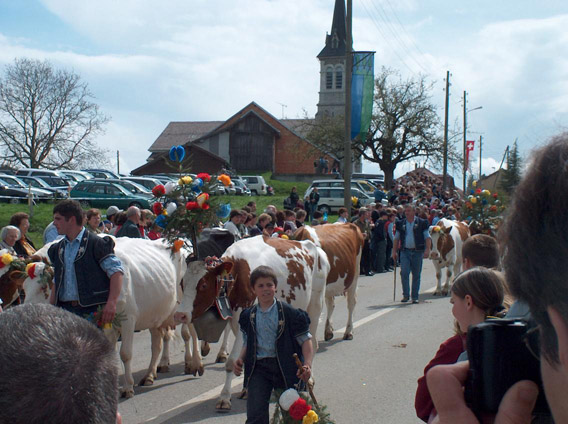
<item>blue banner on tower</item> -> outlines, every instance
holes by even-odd
[[[374,87],[374,52],[353,52],[353,67],[351,93],[351,139],[355,139],[359,135],[362,141],[364,140],[369,129],[372,115]]]

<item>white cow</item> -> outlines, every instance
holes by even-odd
[[[211,307],[219,294],[220,286],[217,282],[219,277],[229,268],[234,280],[228,295],[233,314],[230,324],[236,339],[226,364],[226,380],[219,399],[216,405],[217,409],[231,409],[230,391],[233,374],[233,363],[237,358],[243,343],[243,339],[238,322],[242,309],[251,306],[255,299],[250,283],[250,273],[259,266],[264,265],[271,266],[278,278],[277,296],[293,306],[307,311],[311,321],[310,331],[313,336],[314,352],[317,351],[317,327],[323,304],[323,299],[327,277],[330,267],[326,254],[311,241],[294,241],[277,238],[269,238],[258,236],[238,241],[227,249],[221,259],[223,263],[212,269],[207,269],[203,261],[191,262],[184,277],[184,296],[175,318],[185,323],[199,317]]]
[[[133,335],[135,330],[150,329],[152,341],[152,358],[147,372],[140,384],[151,385],[156,377],[159,355],[162,350],[164,331],[167,325],[173,325],[173,314],[181,297],[181,281],[187,268],[185,259],[189,253],[185,250],[172,254],[172,250],[160,240],[156,241],[126,238],[116,238],[115,243],[115,254],[121,261],[125,271],[122,288],[117,305],[117,314],[123,316],[120,329],[105,330],[105,333],[115,344],[120,333],[122,340],[120,354],[125,370],[125,383],[123,387],[123,396],[132,397],[134,393],[131,366]],[[45,267],[44,263],[36,263],[34,277],[26,279],[23,286],[26,293],[26,302],[48,302],[50,289],[46,279],[42,277]],[[197,336],[192,325],[187,328],[182,328],[182,335],[186,343],[186,372],[189,364],[194,365],[192,353],[198,352]],[[162,356],[161,367],[167,367],[168,363],[167,354]],[[193,349],[189,349],[189,335],[193,336]],[[195,367],[191,370],[195,372]]]
[[[462,247],[464,242],[470,235],[469,227],[464,223],[443,218],[435,225],[429,227],[429,233],[432,239],[432,247],[430,257],[436,269],[437,286],[434,295],[441,295],[445,296],[449,293],[452,276],[456,276],[461,272],[462,258]],[[443,290],[441,284],[442,272],[442,268],[446,268],[446,280]]]

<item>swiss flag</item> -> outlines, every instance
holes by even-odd
[[[466,159],[467,169],[469,169],[469,162],[470,152],[472,152],[474,150],[475,140],[470,140],[466,141]]]

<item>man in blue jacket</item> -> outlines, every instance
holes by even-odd
[[[405,218],[396,221],[396,232],[393,245],[392,258],[396,262],[398,252],[400,248],[401,277],[403,290],[403,297],[401,302],[408,302],[412,297],[412,303],[418,303],[423,258],[429,258],[432,242],[428,231],[429,225],[427,220],[415,216],[415,212],[414,207],[410,204],[406,204],[404,208]],[[410,294],[409,282],[409,278],[412,271],[412,290]]]

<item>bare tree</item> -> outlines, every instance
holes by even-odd
[[[0,149],[9,161],[34,168],[43,167],[50,169],[59,168],[73,168],[83,163],[101,162],[107,152],[99,148],[93,140],[94,136],[101,133],[108,118],[101,113],[98,106],[92,102],[93,97],[87,86],[75,72],[54,69],[49,62],[21,58],[6,67],[4,78],[0,80]]]
[[[440,120],[435,107],[431,102],[430,92],[433,84],[427,84],[424,76],[414,79],[403,80],[399,73],[384,67],[375,80],[374,107],[371,127],[365,140],[357,140],[354,147],[362,157],[372,162],[378,163],[385,176],[385,185],[389,186],[393,179],[394,170],[402,162],[419,158],[439,169],[443,158],[443,139],[440,133]],[[453,163],[455,156],[455,150],[451,144],[449,150],[449,160]]]

